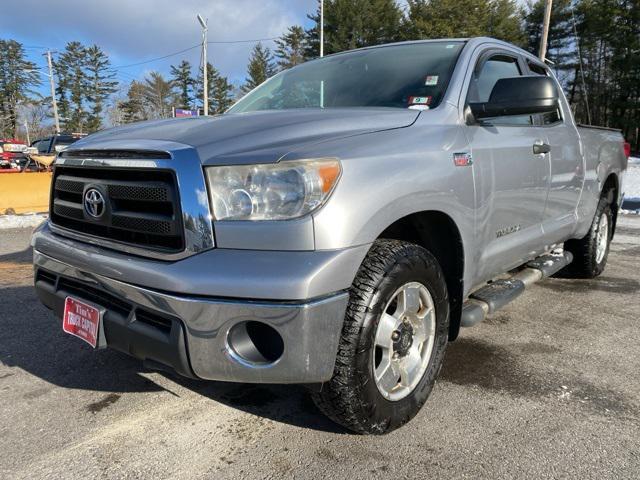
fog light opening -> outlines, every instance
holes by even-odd
[[[284,343],[282,338],[278,332],[272,327],[264,323],[256,321],[245,321],[234,325],[230,330],[227,339],[228,345],[234,356],[238,357],[243,361],[258,366],[263,366],[271,364],[277,361],[282,355],[284,351]]]

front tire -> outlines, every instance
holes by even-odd
[[[435,257],[422,247],[406,242],[394,240],[378,240],[373,244],[352,285],[333,376],[312,398],[320,410],[336,422],[355,432],[369,434],[383,434],[402,426],[415,416],[429,396],[441,367],[448,339],[449,319],[449,305],[446,284],[440,267]]]
[[[573,261],[567,268],[565,273],[572,277],[589,279],[594,278],[601,274],[604,270],[608,259],[609,249],[613,231],[613,217],[610,198],[612,196],[605,192],[600,199],[589,231],[586,236],[581,239],[576,239],[565,242],[564,248],[572,253],[574,257]]]

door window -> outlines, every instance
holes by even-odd
[[[483,64],[480,71],[475,73],[471,81],[467,101],[470,102],[487,102],[494,86],[499,79],[517,77],[522,75],[516,58],[505,55],[494,55]],[[481,123],[490,124],[517,125],[533,125],[532,118],[529,114],[519,116],[505,116],[483,119]]]

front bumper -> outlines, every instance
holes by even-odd
[[[105,307],[104,329],[107,345],[145,361],[168,366],[183,375],[213,380],[264,383],[318,383],[331,378],[348,297],[347,292],[340,292],[323,298],[301,303],[285,302],[241,301],[180,295],[155,291],[87,272],[61,262],[34,250],[35,286],[40,300],[61,317],[65,298],[70,295]],[[248,321],[257,321],[267,324],[279,333],[284,343],[284,351],[279,359],[272,363],[257,365],[238,357],[228,343],[228,333],[236,324]]]

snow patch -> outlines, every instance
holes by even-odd
[[[0,230],[3,229],[32,228],[38,226],[47,219],[47,214],[27,214],[25,215],[0,215]]]
[[[640,213],[640,159],[632,157],[629,160],[628,168],[624,176],[623,183],[624,199],[622,207],[622,213]],[[635,162],[631,163],[632,158]]]

